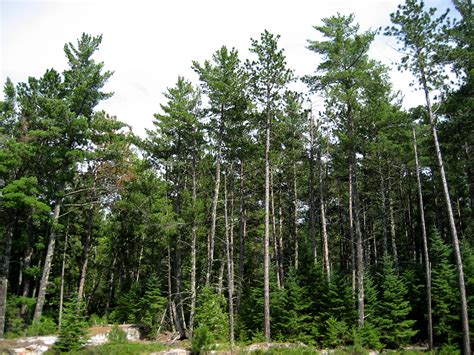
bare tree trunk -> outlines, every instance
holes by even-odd
[[[353,211],[353,191],[352,187],[353,185],[352,164],[350,164],[349,169],[349,199],[348,203],[349,217],[349,229],[350,235],[351,257],[352,281],[352,291],[355,298],[356,286],[356,273],[355,250],[354,226]]]
[[[193,338],[194,326],[194,319],[196,303],[196,247],[197,235],[196,212],[196,180],[195,161],[193,161],[192,176],[192,198],[193,216],[191,234],[191,286],[191,300],[189,321],[189,325],[190,337]]]
[[[3,249],[2,262],[0,266],[2,267],[0,278],[0,339],[4,338],[7,302],[8,282],[9,268],[10,264],[11,246],[13,235],[13,228],[11,225],[6,227],[6,233],[3,245]]]
[[[311,243],[312,253],[313,258],[316,263],[317,259],[316,234],[315,232],[316,228],[315,205],[315,201],[314,184],[315,180],[314,163],[314,125],[312,113],[312,106],[309,115],[309,134],[310,138],[309,157],[309,166],[310,170],[309,175],[309,198],[310,202],[309,207],[309,238]]]
[[[428,340],[429,350],[433,349],[433,332],[432,317],[431,294],[431,271],[429,255],[428,248],[428,241],[427,237],[424,210],[424,206],[419,167],[415,126],[412,127],[413,138],[413,142],[415,158],[415,166],[416,172],[418,193],[421,224],[423,241],[423,250],[425,269],[426,284],[427,298],[427,307],[428,329]]]
[[[141,233],[140,244],[140,249],[138,257],[138,260],[136,268],[136,274],[135,283],[139,284],[138,283],[140,278],[140,273],[141,265],[143,257],[144,248],[145,234],[144,232]]]
[[[242,292],[244,272],[245,241],[246,233],[246,220],[245,213],[244,190],[245,185],[244,180],[244,164],[241,159],[240,170],[240,196],[239,219],[239,268],[238,287],[236,303],[236,309],[238,314],[240,311],[240,304]]]
[[[264,284],[264,332],[266,341],[270,342],[271,338],[270,327],[270,294],[269,271],[270,267],[269,250],[270,223],[269,219],[270,211],[270,137],[270,123],[271,117],[270,106],[267,104],[266,113],[265,144],[265,187],[264,210]]]
[[[327,280],[330,281],[331,269],[330,271],[329,250],[328,242],[327,225],[326,218],[325,201],[323,180],[323,176],[322,172],[323,168],[321,156],[321,151],[319,148],[317,153],[318,165],[318,178],[319,182],[320,202],[321,224],[323,251],[324,268],[326,273]]]
[[[64,292],[65,272],[66,258],[69,233],[69,219],[68,217],[68,222],[66,230],[64,243],[62,259],[61,272],[60,294],[59,305],[58,327],[59,329],[61,328],[63,311],[64,297]]]
[[[389,205],[390,223],[391,241],[392,249],[392,253],[394,264],[397,274],[399,273],[398,258],[397,248],[396,243],[396,232],[394,216],[393,202],[391,197],[390,194],[390,186],[389,188]]]
[[[223,292],[224,284],[223,286],[224,278],[224,274],[225,264],[223,260],[224,259],[220,259],[221,263],[220,264],[218,278],[218,282],[217,289],[219,296],[221,296]]]
[[[50,233],[49,241],[43,269],[42,277],[40,283],[36,305],[34,313],[33,321],[38,321],[41,317],[45,300],[47,287],[53,258],[56,238],[57,230],[56,230],[60,212],[61,204],[61,200],[57,200],[55,204],[54,209],[53,216]]]
[[[276,222],[275,211],[274,195],[273,182],[273,171],[270,174],[270,189],[271,209],[272,231],[272,237],[274,249],[274,256],[276,267],[276,273],[277,289],[281,289],[282,285],[279,272],[280,267],[279,266],[279,262],[278,253],[279,255],[278,246],[278,242]]]
[[[358,187],[358,181],[357,166],[355,142],[355,131],[351,108],[348,106],[348,112],[350,135],[352,142],[350,156],[350,161],[352,176],[351,181],[352,181],[354,217],[354,223],[356,239],[357,273],[358,299],[358,323],[359,329],[363,327],[365,319],[364,292],[364,264],[363,241],[360,224],[360,205]]]
[[[176,328],[175,324],[177,323],[176,316],[173,307],[174,301],[173,303],[172,288],[172,278],[171,273],[172,275],[171,262],[171,255],[170,248],[168,245],[167,249],[168,259],[167,257],[168,275],[168,304],[170,316],[170,321],[172,328],[172,332],[174,333],[176,332]]]
[[[219,145],[216,161],[216,171],[215,180],[214,193],[212,202],[211,223],[211,227],[210,232],[208,236],[208,261],[206,277],[206,285],[208,285],[211,279],[214,255],[214,245],[216,228],[217,212],[217,207],[219,195],[221,174],[221,149]]]
[[[433,113],[429,95],[429,91],[424,71],[422,71],[421,75],[428,113],[430,121],[437,159],[439,167],[446,206],[448,214],[449,224],[451,232],[455,259],[456,263],[461,305],[461,314],[463,333],[463,350],[465,354],[471,354],[470,337],[467,300],[462,259],[457,232],[447,182],[442,155],[437,135],[437,131],[436,127],[435,118]]]
[[[299,251],[298,228],[298,197],[297,190],[296,167],[296,163],[293,163],[293,218],[293,226],[294,230],[293,230],[295,245],[295,269],[297,272],[299,265]]]
[[[229,225],[233,223],[231,215],[231,220],[229,224],[228,211],[228,204],[227,177],[227,173],[224,176],[224,208],[225,230],[225,236],[227,264],[228,293],[229,321],[229,338],[231,349],[233,348],[234,344],[234,318],[233,295],[234,284],[233,273],[233,237],[230,231],[231,226]]]
[[[89,257],[90,247],[92,235],[93,213],[93,207],[90,207],[88,212],[87,223],[87,230],[86,239],[84,243],[83,257],[83,261],[81,269],[80,281],[78,291],[78,301],[82,301],[85,285]]]
[[[277,254],[278,262],[278,271],[281,282],[281,286],[284,287],[285,278],[284,275],[284,266],[283,262],[284,258],[283,241],[283,224],[282,201],[282,195],[280,190],[279,192],[279,196],[278,217],[278,256]]]

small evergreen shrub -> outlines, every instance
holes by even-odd
[[[228,314],[224,310],[226,306],[226,302],[224,297],[215,293],[211,288],[206,286],[204,287],[197,300],[196,315],[195,314],[196,327],[199,328],[205,325],[216,341],[226,341],[229,334],[229,327]]]
[[[115,344],[121,343],[125,343],[128,341],[126,332],[117,325],[113,325],[112,329],[110,331],[107,336],[109,342]]]
[[[77,300],[77,295],[72,295],[69,301],[65,303],[64,313],[63,314],[63,319],[59,334],[58,341],[54,344],[53,349],[57,351],[63,352],[80,349],[86,342],[87,324],[85,320],[83,303]]]
[[[194,332],[192,340],[192,352],[197,354],[211,350],[211,346],[216,342],[209,328],[205,325],[200,325]]]
[[[41,336],[55,334],[57,331],[57,326],[53,319],[50,318],[45,316],[42,316],[39,321],[33,322],[26,330],[26,335],[29,336]]]
[[[340,321],[331,316],[326,322],[326,332],[324,340],[324,345],[328,346],[333,348],[339,346],[344,345],[347,340],[348,336],[348,327],[344,321]]]

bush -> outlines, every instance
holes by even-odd
[[[344,321],[339,321],[331,316],[326,322],[326,333],[325,337],[324,344],[329,347],[336,347],[342,345],[344,345],[347,340],[348,334],[348,327]]]
[[[42,316],[39,321],[36,321],[31,324],[26,330],[26,335],[29,336],[41,336],[55,334],[57,331],[57,326],[53,319],[50,318],[45,316]]]
[[[97,326],[104,325],[108,324],[107,319],[105,315],[101,317],[94,313],[89,317],[89,321],[88,322],[90,326]]]
[[[125,331],[121,329],[118,325],[113,325],[112,329],[110,331],[107,336],[109,342],[115,344],[122,343],[126,343],[127,341],[127,335]]]
[[[82,302],[78,302],[77,295],[72,295],[69,302],[65,303],[63,319],[59,334],[58,340],[54,345],[53,349],[62,352],[79,349],[86,343],[86,333],[87,323],[84,316],[84,306]]]
[[[224,297],[213,292],[211,288],[206,286],[198,297],[195,318],[197,328],[205,326],[212,335],[213,338],[218,341],[226,341],[229,334],[229,327],[228,314],[224,311],[226,302]]]
[[[205,325],[200,325],[194,332],[192,340],[192,352],[197,354],[211,350],[211,345],[216,341],[213,337],[212,333],[209,328]]]

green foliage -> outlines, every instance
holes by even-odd
[[[151,338],[155,337],[167,304],[167,299],[161,295],[161,292],[159,287],[157,278],[155,276],[151,276],[147,282],[145,292],[140,301],[140,316],[139,321],[145,328],[147,333]]]
[[[212,350],[211,347],[215,342],[215,339],[212,332],[207,326],[208,325],[203,324],[198,327],[194,332],[192,340],[192,349],[193,353],[197,353],[197,354]]]
[[[457,325],[459,321],[459,298],[458,289],[456,286],[456,270],[451,260],[452,255],[452,251],[451,247],[443,242],[439,233],[435,229],[431,234],[431,250],[430,248],[432,271],[432,300],[433,324],[434,337],[437,344],[450,344],[460,339],[460,334]]]
[[[24,333],[28,336],[42,336],[55,334],[57,331],[57,325],[54,321],[54,320],[48,317],[44,316],[43,316],[38,320],[40,321],[35,321],[26,329],[26,333]]]
[[[74,355],[108,355],[112,354],[123,355],[128,355],[145,354],[156,353],[165,350],[166,348],[163,344],[152,342],[147,343],[145,342],[129,342],[125,343],[106,343],[102,345],[96,346],[87,347],[82,349],[76,350],[69,352],[69,354]]]
[[[411,306],[407,300],[407,287],[403,279],[397,275],[391,257],[385,256],[383,260],[383,265],[382,272],[378,275],[381,282],[381,298],[378,309],[378,316],[375,324],[380,332],[381,340],[384,344],[391,348],[396,348],[408,343],[417,332],[413,327],[415,320],[406,319],[411,310]]]
[[[122,344],[127,342],[127,336],[126,332],[117,325],[113,325],[111,329],[107,335],[107,340],[108,338],[109,343],[116,344]]]
[[[27,325],[30,321],[31,317],[32,309],[34,307],[36,300],[33,298],[17,296],[10,295],[7,299],[6,316],[6,326],[5,332],[8,333],[8,337],[15,337],[24,335]],[[21,315],[21,308],[25,306],[25,313]]]
[[[64,309],[63,318],[57,342],[54,345],[53,349],[63,352],[65,351],[76,350],[80,348],[86,343],[87,325],[85,318],[85,314],[84,303],[77,301],[77,295],[73,294],[65,304]]]
[[[227,312],[225,311],[226,303],[224,296],[216,294],[211,287],[205,286],[199,294],[197,300],[195,319],[196,329],[205,326],[210,335],[217,341],[226,341],[229,333],[229,322]]]
[[[332,347],[337,347],[345,344],[348,340],[350,336],[349,329],[347,325],[344,321],[340,321],[332,316],[326,320],[325,325],[326,330],[323,343],[325,346]]]
[[[95,314],[90,315],[88,322],[89,325],[92,326],[96,326],[105,325],[108,323],[105,315],[101,317],[98,315],[94,313]]]

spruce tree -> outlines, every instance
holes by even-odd
[[[398,276],[394,267],[392,259],[386,255],[383,260],[383,266],[378,278],[382,281],[380,286],[381,290],[380,294],[381,298],[378,309],[378,315],[376,323],[381,335],[381,341],[390,348],[397,348],[408,343],[417,332],[414,328],[415,320],[406,319],[411,310],[411,306],[407,300],[407,295],[408,289],[402,278]]]

